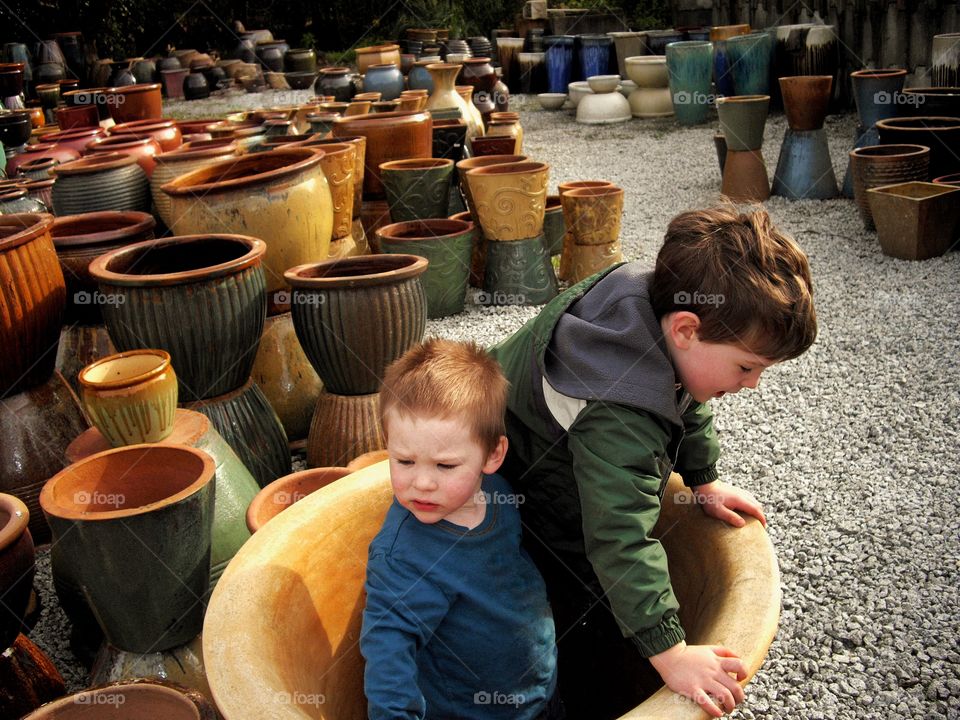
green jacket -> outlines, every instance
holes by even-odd
[[[526,499],[521,507],[527,537],[546,544],[551,555],[572,571],[583,586],[596,588],[587,600],[603,594],[623,634],[634,641],[645,658],[661,652],[684,640],[663,547],[651,534],[659,516],[661,495],[674,467],[691,486],[716,480],[715,462],[720,454],[709,405],[692,402],[690,396],[678,388],[663,347],[659,324],[654,324],[644,277],[632,266],[618,266],[578,283],[554,300],[515,334],[491,349],[511,384],[508,403],[507,427],[510,449],[502,472]],[[670,410],[657,412],[620,401],[595,383],[581,396],[588,402],[566,431],[555,421],[545,402],[541,381],[547,371],[545,357],[561,316],[618,267],[625,268],[604,284],[607,299],[610,289],[632,314],[641,309],[647,318],[644,332],[623,330],[623,320],[610,320],[606,314],[576,321],[588,329],[591,323],[613,323],[605,331],[625,345],[623,353],[658,364],[659,406]],[[654,337],[656,343],[631,348],[631,337]],[[586,349],[579,349],[580,357],[592,358]],[[567,346],[578,336],[564,335]],[[594,358],[602,371],[604,357]],[[634,379],[648,377],[641,371]]]

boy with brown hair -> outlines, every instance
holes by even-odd
[[[475,344],[433,339],[408,351],[387,369],[381,393],[381,418],[386,437],[395,500],[369,550],[361,649],[366,660],[365,687],[370,720],[409,718],[516,718],[522,720],[551,720],[562,716],[556,691],[556,653],[554,628],[543,580],[522,546],[518,505],[523,501],[497,472],[507,450],[504,421],[508,385],[496,361]]]
[[[621,264],[580,282],[547,305],[537,317],[492,350],[511,383],[506,426],[510,445],[503,472],[527,499],[522,508],[526,545],[544,576],[556,620],[564,701],[571,720],[617,717],[639,702],[646,657],[671,689],[690,698],[715,717],[733,709],[745,696],[738,682],[746,677],[745,665],[726,648],[686,645],[662,545],[650,535],[659,517],[661,497],[672,469],[678,471],[708,514],[739,528],[745,524],[737,509],[766,523],[761,507],[749,493],[719,482],[716,467],[719,449],[708,400],[756,386],[765,368],[803,353],[816,339],[816,323],[808,258],[791,239],[776,230],[764,209],[745,213],[726,207],[683,213],[672,220],[652,274],[635,263]]]

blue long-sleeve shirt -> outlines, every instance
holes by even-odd
[[[475,718],[529,720],[541,713],[556,687],[555,631],[543,580],[527,553],[520,548],[521,528],[516,496],[502,476],[490,475],[483,478],[482,489],[488,497],[485,518],[472,531],[444,520],[431,524],[421,523],[395,500],[369,550],[361,651],[366,660],[365,685],[370,720]]]

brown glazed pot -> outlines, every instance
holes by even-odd
[[[162,119],[162,102],[161,85],[157,83],[131,85],[107,89],[105,93],[110,114],[117,124],[141,120]]]
[[[98,137],[102,137],[106,135],[104,128],[96,127],[98,128],[80,129],[48,134],[43,137],[43,145],[52,145],[61,150],[67,150],[75,152],[78,158],[89,143]],[[68,160],[61,159],[61,163]]]
[[[575,244],[586,245],[604,245],[615,241],[619,238],[623,208],[624,190],[618,187],[610,185],[601,187],[586,187],[570,189],[564,192],[561,196],[565,225],[573,235]]]
[[[779,83],[783,97],[784,107],[790,129],[802,131],[821,129],[827,113],[833,85],[833,77],[828,75],[803,75],[779,78]]]
[[[250,504],[246,513],[246,523],[251,533],[257,532],[264,524],[284,510],[313,492],[344,477],[352,472],[345,467],[319,467],[298,472],[282,477],[271,483],[260,491]]]
[[[761,202],[769,198],[770,188],[765,162],[760,149],[752,150],[736,150],[728,149],[725,154],[721,193],[735,202]]]
[[[867,189],[915,180],[922,181],[928,178],[930,159],[930,149],[920,145],[879,145],[855,149],[849,152],[854,195],[861,217],[867,230],[875,230]]]
[[[65,281],[56,255],[50,230],[53,224],[53,216],[46,214],[14,214],[0,216],[0,348],[0,397],[9,396],[47,381],[53,371],[66,297]]]
[[[164,720],[215,720],[217,714],[212,704],[199,691],[181,686],[149,679],[137,679],[107,684],[70,695],[44,706],[27,716],[22,720],[81,720],[91,717],[91,708],[97,708],[97,717],[122,716],[128,720],[152,720],[160,718]]]
[[[0,606],[0,645],[5,649],[11,646],[20,632],[28,630],[21,623],[29,605],[35,568],[34,544],[28,526],[30,517],[28,508],[20,499],[10,494],[0,493],[0,597],[4,598]]]
[[[322,146],[323,153],[321,164],[329,186],[333,205],[333,221],[332,240],[342,240],[351,234],[353,215],[354,189],[357,154],[357,146],[352,143],[332,143]]]
[[[84,151],[84,155],[92,155],[112,153],[118,153],[134,157],[149,179],[152,174],[156,163],[155,157],[162,152],[160,144],[151,137],[138,137],[127,134],[121,134],[100,138],[96,138],[87,145]]]
[[[182,132],[176,121],[171,119],[157,121],[153,120],[142,120],[119,124],[110,129],[110,135],[132,135],[139,138],[152,138],[160,145],[161,151],[165,153],[179,148],[182,144]]]
[[[357,455],[386,448],[386,440],[380,421],[380,393],[357,395],[336,395],[325,391],[320,394],[311,424],[307,445],[307,463],[309,467],[332,467],[341,466]]]
[[[62,677],[48,657],[24,635],[20,634],[6,651],[0,655],[0,687],[4,688],[0,696],[0,717],[9,718],[20,718],[33,710],[62,696],[66,691]]]
[[[67,146],[44,141],[44,142],[26,146],[23,152],[11,158],[7,164],[6,170],[8,177],[14,177],[21,166],[33,160],[47,158],[56,160],[60,163],[65,163],[80,158],[80,152]]]

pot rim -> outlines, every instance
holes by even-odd
[[[753,95],[739,95],[718,97],[716,102],[724,104],[735,104],[752,102],[757,103],[761,101],[769,102],[770,98],[770,95],[760,94],[755,94]]]
[[[94,172],[119,169],[137,164],[139,160],[134,156],[112,151],[103,151],[89,155],[86,155],[53,168],[54,176],[82,176]]]
[[[956,183],[960,183],[960,173],[952,173],[943,175],[933,179],[931,182],[938,184],[945,184],[952,185]]]
[[[28,507],[20,498],[8,493],[0,493],[0,506],[7,510],[9,514],[9,519],[0,529],[0,552],[15,543],[28,528],[30,515]]]
[[[139,384],[158,376],[171,368],[171,356],[166,350],[142,348],[112,354],[96,360],[83,368],[78,374],[78,381],[83,388],[95,391],[105,391],[121,389]],[[154,367],[137,375],[117,380],[93,381],[85,377],[88,372],[102,365],[124,359],[144,355],[152,356],[158,358],[158,364]]]
[[[151,214],[137,211],[100,211],[96,212],[55,217],[51,230],[55,248],[60,249],[70,249],[78,246],[83,247],[102,244],[111,244],[128,236],[139,234],[152,229],[156,226],[156,220]],[[71,225],[81,223],[85,225],[108,219],[128,220],[129,224],[110,230],[98,232],[94,231],[56,236],[56,230],[70,229]]]
[[[46,513],[65,520],[102,521],[133,517],[146,514],[175,504],[199,492],[214,476],[216,466],[212,457],[202,450],[179,444],[161,442],[146,444],[135,444],[103,451],[86,457],[60,471],[45,483],[39,497],[40,504]],[[60,483],[65,481],[79,471],[80,467],[100,463],[108,456],[141,453],[141,458],[135,462],[143,462],[146,455],[157,455],[159,460],[165,455],[191,456],[200,463],[197,478],[175,493],[136,507],[113,510],[91,510],[79,511],[70,504],[61,503],[55,494]]]
[[[624,196],[624,189],[612,184],[601,186],[588,186],[572,188],[564,191],[563,196],[580,198],[587,197]]]
[[[399,243],[429,240],[443,241],[452,239],[472,232],[474,226],[471,221],[459,220],[448,218],[431,218],[426,219],[393,223],[380,227],[375,231],[378,238],[385,239],[391,242]],[[405,236],[399,237],[393,233],[401,233],[406,230],[419,230],[425,233],[419,236]]]
[[[790,85],[813,85],[827,82],[828,80],[832,83],[833,79],[833,75],[804,75],[802,76],[788,76],[778,77],[778,83],[783,84],[785,80]]]
[[[319,290],[376,286],[409,279],[421,275],[428,268],[428,260],[420,256],[404,254],[380,254],[337,259],[299,265],[286,271],[283,276],[294,289]],[[353,274],[329,275],[338,270]],[[362,272],[366,270],[374,270],[374,272]]]
[[[890,157],[907,158],[919,157],[930,154],[930,148],[919,144],[904,144],[884,144],[854,149],[848,152],[850,157],[863,158],[873,157],[878,158]],[[883,150],[892,150],[892,152],[884,153]],[[910,150],[903,150],[908,147]]]
[[[142,94],[155,91],[160,93],[161,83],[145,83],[143,84],[138,84],[105,88],[104,92],[108,94],[124,95],[131,94]]]
[[[313,492],[352,473],[344,465],[312,468],[288,474],[277,479],[260,489],[248,506],[245,516],[245,521],[250,532],[254,533],[261,528],[270,520],[288,507],[281,508],[279,512],[275,513],[264,519],[261,515],[264,508],[276,506],[271,500],[279,492],[297,488],[303,480],[313,480],[314,478],[323,483],[314,488]]]
[[[261,263],[267,247],[263,240],[244,235],[212,233],[204,234],[173,236],[142,241],[107,252],[93,260],[88,267],[90,275],[95,279],[111,285],[126,287],[152,287],[188,284],[207,281],[234,274]],[[225,240],[239,243],[247,246],[247,252],[240,256],[218,264],[172,273],[163,273],[144,275],[116,272],[107,268],[110,263],[119,259],[133,258],[154,248],[176,245],[184,246],[200,240]]]
[[[301,146],[292,148],[282,147],[270,151],[269,158],[285,158],[291,162],[287,165],[248,175],[225,180],[210,179],[218,172],[228,167],[263,164],[268,153],[247,154],[215,163],[177,177],[162,185],[159,189],[173,197],[184,197],[190,195],[203,195],[230,192],[245,188],[279,181],[307,171],[319,165],[324,151],[314,148]]]
[[[467,172],[468,176],[524,174],[534,174],[549,171],[549,164],[540,162],[530,161],[523,161],[521,162],[490,165],[473,168]]]
[[[384,69],[397,70],[399,73],[399,67],[392,63],[376,63],[368,66],[367,71],[375,69]]]
[[[390,121],[398,121],[421,122],[432,119],[427,111],[396,111],[381,113],[341,117],[335,120],[333,128],[335,134],[340,127],[346,132],[355,127],[374,125],[390,125]]]
[[[199,159],[215,157],[222,157],[227,158],[236,155],[236,145],[234,140],[231,138],[229,143],[211,146],[204,148],[190,148],[183,150],[183,145],[173,150],[159,154],[154,158],[159,165],[165,165]],[[202,142],[216,142],[214,141],[199,141]]]
[[[354,49],[356,54],[367,54],[375,52],[387,52],[400,49],[400,46],[396,44],[383,44],[379,45],[369,46]]]
[[[510,164],[518,162],[525,162],[529,161],[529,156],[523,155],[510,155],[503,154],[497,155],[476,156],[457,161],[456,166],[461,173],[465,173],[476,168],[499,164]]]
[[[29,242],[49,232],[54,220],[54,216],[48,213],[13,213],[0,215],[0,253],[5,253]],[[11,227],[15,232],[6,232]]]
[[[567,192],[575,189],[588,188],[595,188],[612,186],[614,185],[611,181],[601,180],[579,180],[566,182],[558,184],[558,194],[561,196]]]
[[[0,190],[0,201],[7,201],[19,199],[27,196],[27,189],[21,185],[20,185],[7,189]]]
[[[427,170],[452,168],[454,163],[452,159],[437,158],[408,158],[399,160],[386,161],[379,164],[379,168],[382,172],[388,170],[397,171],[412,170]]]
[[[905,94],[928,94],[940,96],[960,96],[960,87],[952,87],[946,86],[938,87],[929,86],[925,87],[917,87],[905,88],[901,91]]]
[[[907,73],[906,69],[890,68],[881,68],[873,69],[866,68],[849,73],[851,78],[872,79],[899,77],[905,77]]]
[[[122,133],[115,135],[111,135],[95,138],[85,145],[85,151],[98,153],[107,152],[111,152],[113,148],[121,148],[128,149],[140,146],[154,145],[160,150],[159,144],[153,137],[140,137],[136,136],[131,133]]]
[[[888,118],[877,121],[876,126],[889,130],[960,130],[960,117],[944,116],[915,116],[913,117],[906,117]],[[921,121],[933,121],[941,123],[932,128],[916,124]]]

